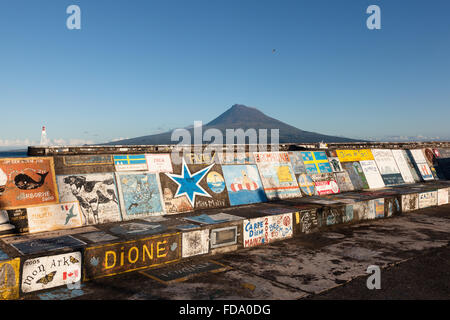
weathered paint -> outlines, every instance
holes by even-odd
[[[212,260],[207,261],[197,262],[190,262],[180,263],[176,265],[171,268],[166,268],[154,269],[142,271],[140,273],[150,278],[166,285],[175,282],[179,282],[184,281],[194,276],[206,273],[207,272],[219,272],[231,269],[231,267],[222,264]]]
[[[402,184],[404,183],[404,181],[393,155],[391,150],[387,149],[372,149],[373,156],[377,165],[385,185],[388,186]]]
[[[82,226],[82,214],[78,202],[69,202],[65,203],[27,208],[28,225],[30,233],[40,232],[74,228]]]
[[[14,259],[0,262],[0,300],[13,300],[19,298],[19,280],[20,276],[19,272],[20,264],[20,258],[16,258]]]
[[[5,189],[0,198],[0,209],[11,209],[22,208],[39,205],[57,203],[59,200],[55,180],[55,176],[53,158],[45,157],[30,157],[28,158],[10,158],[0,159],[0,168],[7,178]]]
[[[146,157],[144,154],[130,154],[126,155],[115,155],[113,156],[115,168],[117,172],[124,171],[147,171],[148,169]]]
[[[35,291],[43,290],[59,286],[75,283],[81,281],[81,273],[82,257],[81,252],[72,252],[58,255],[35,258],[26,260],[23,265],[21,289],[23,293],[27,293]]]
[[[112,222],[121,221],[122,219],[120,212],[119,201],[117,190],[113,173],[93,173],[89,174],[57,175],[57,181],[60,198],[62,202],[71,202],[78,201],[81,208],[83,225],[89,225]]]
[[[116,178],[120,202],[121,212],[123,220],[129,220],[152,215],[163,215],[164,213],[161,194],[160,190],[159,175],[154,173],[142,172],[137,173],[133,172],[127,173],[120,172],[116,173]]]
[[[84,252],[84,259],[83,270],[84,274],[83,279],[88,280],[110,276],[147,268],[163,265],[177,261],[181,258],[181,237],[180,233],[174,233],[155,236],[146,238],[91,247],[86,248]]]
[[[401,202],[402,212],[408,212],[416,210],[419,208],[419,197],[417,193],[413,193],[415,194],[407,194],[401,195]]]
[[[32,240],[28,240],[24,241],[11,243],[11,247],[12,246],[23,255],[39,253],[56,250],[68,248],[78,248],[83,247],[86,243],[69,235],[64,236],[48,238],[37,238]]]
[[[209,229],[201,229],[203,230],[198,230],[187,232],[182,232],[182,257],[184,258],[198,255],[207,254],[209,250]]]
[[[374,160],[364,160],[359,162],[363,171],[368,184],[371,190],[372,189],[381,188],[385,186],[385,184]]]
[[[420,209],[432,206],[436,206],[438,203],[438,195],[437,191],[431,191],[427,192],[419,193],[419,198],[418,202],[419,208]]]
[[[269,200],[301,197],[301,193],[292,168],[289,157],[288,152],[257,152],[259,153],[254,153],[255,161],[258,167],[259,172],[266,195]]]
[[[373,154],[372,153],[370,149],[356,149],[354,150],[336,150],[337,155],[340,161],[343,162],[350,162],[366,160],[374,160]]]
[[[72,155],[54,156],[55,173],[58,175],[73,174],[96,173],[112,172],[115,170],[112,155],[104,154],[97,154],[95,155]]]
[[[148,171],[151,173],[169,172],[169,173],[173,172],[173,169],[170,154],[147,154],[145,155],[148,167]]]

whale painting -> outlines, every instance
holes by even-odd
[[[2,193],[0,200],[0,209],[17,209],[35,205],[44,205],[58,203],[58,196],[55,177],[53,158],[49,157],[30,157],[28,158],[8,158],[0,159],[0,193]]]

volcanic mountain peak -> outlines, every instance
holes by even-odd
[[[330,142],[356,142],[356,140],[340,137],[330,136],[312,132],[304,131],[268,116],[256,108],[247,106],[240,104],[234,104],[233,106],[216,118],[203,126],[203,131],[212,128],[220,130],[225,137],[227,129],[254,129],[258,131],[260,129],[268,129],[268,138],[271,136],[270,129],[279,129],[279,143],[301,143]],[[107,143],[107,144],[124,145],[143,145],[148,144],[152,145],[159,144],[177,144],[171,138],[172,131],[169,132],[145,136],[119,141]],[[190,132],[194,129],[191,127],[186,127]]]

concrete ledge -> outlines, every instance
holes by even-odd
[[[3,282],[0,288],[0,298],[5,299],[17,299],[29,293],[67,285],[71,286],[72,282],[85,281],[151,268],[155,268],[195,258],[199,256],[213,255],[262,245],[291,238],[297,235],[325,230],[334,225],[354,223],[361,221],[388,217],[428,207],[448,204],[450,181],[435,181],[369,191],[350,192],[324,196],[316,196],[216,209],[201,210],[184,214],[160,216],[65,230],[2,237],[0,243],[0,275]]]

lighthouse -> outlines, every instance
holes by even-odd
[[[49,144],[49,143],[46,132],[46,127],[44,126],[42,127],[41,136],[40,145],[43,146],[48,146]]]

